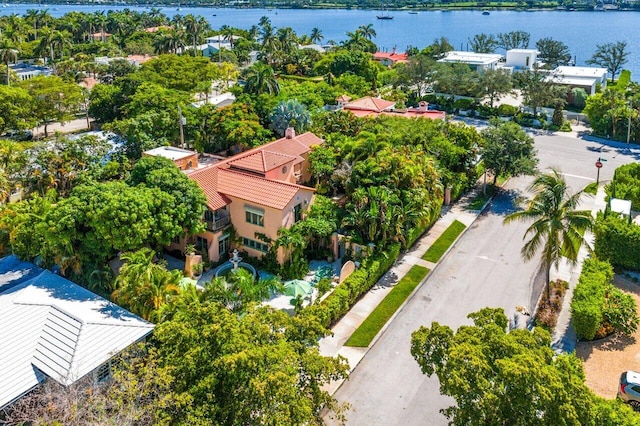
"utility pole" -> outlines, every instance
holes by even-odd
[[[180,106],[178,106],[179,121],[180,139],[181,148],[185,148],[184,130],[183,127],[186,123],[186,120],[182,115]]]

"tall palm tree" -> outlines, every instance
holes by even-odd
[[[60,60],[63,60],[64,49],[72,46],[71,35],[65,31],[57,31],[57,30],[53,32],[51,42],[52,40],[52,45],[53,49],[58,50],[60,56]]]
[[[18,50],[14,48],[7,42],[0,43],[0,61],[5,64],[6,68],[6,83],[8,87],[10,84],[10,70],[9,66],[10,62],[16,62],[18,55]]]
[[[324,37],[321,30],[316,27],[313,27],[311,31],[309,38],[312,43],[319,43]]]
[[[276,78],[273,69],[269,66],[258,62],[246,70],[245,75],[245,84],[244,91],[248,93],[257,94],[261,94],[266,93],[276,95],[280,93],[280,87]]]
[[[530,235],[532,236],[524,245],[521,251],[522,258],[526,261],[533,259],[542,248],[542,266],[545,270],[547,300],[550,300],[550,270],[552,266],[557,268],[562,258],[566,258],[572,264],[576,264],[580,248],[584,245],[589,246],[584,237],[585,232],[593,227],[593,218],[589,210],[577,210],[583,191],[572,194],[564,178],[558,169],[552,168],[550,173],[538,175],[528,189],[534,193],[526,208],[508,215],[504,220],[505,225],[514,221],[533,222],[526,230],[523,239]]]
[[[185,30],[187,35],[191,37],[193,52],[194,56],[199,53],[197,49],[198,42],[201,37],[203,28],[202,26],[202,22],[192,14],[187,14],[184,19]]]
[[[358,33],[363,37],[368,40],[371,40],[377,36],[377,34],[374,28],[373,29],[373,24],[366,24],[368,25],[363,25],[359,27],[356,31]]]

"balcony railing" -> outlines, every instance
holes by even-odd
[[[226,216],[226,217],[219,218],[214,221],[216,222],[206,221],[206,226],[208,230],[212,231],[216,231],[221,229],[230,224],[230,216]]]

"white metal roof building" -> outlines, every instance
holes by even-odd
[[[555,83],[575,87],[582,87],[586,89],[587,93],[592,95],[596,93],[597,84],[601,86],[602,90],[606,89],[607,79],[607,68],[589,67],[558,66],[551,74],[549,78]]]
[[[16,400],[48,378],[68,386],[103,366],[116,354],[132,344],[142,340],[152,332],[154,325],[111,302],[49,271],[41,269],[30,263],[21,261],[15,255],[0,259],[0,408]]]
[[[438,60],[438,62],[445,63],[464,63],[470,66],[472,70],[480,71],[488,69],[496,69],[503,56],[499,54],[488,54],[463,51],[451,51],[446,54],[444,58]]]

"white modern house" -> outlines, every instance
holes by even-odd
[[[568,86],[572,88],[577,87],[585,89],[588,95],[592,95],[596,93],[597,85],[600,85],[603,90],[606,88],[607,82],[607,74],[608,72],[606,68],[586,67],[559,66],[547,77],[555,83]]]
[[[511,49],[506,52],[506,60],[503,68],[509,68],[513,71],[529,70],[533,70],[535,65],[538,61],[538,56],[539,52],[535,49]]]
[[[92,377],[97,383],[110,375],[110,360],[118,353],[133,344],[143,340],[152,332],[154,325],[111,302],[58,275],[12,256],[0,259],[0,409],[9,405],[45,381],[52,380],[66,386],[86,377]]]
[[[503,57],[501,54],[491,54],[479,53],[464,51],[451,51],[446,53],[446,56],[437,61],[441,63],[465,63],[473,70],[480,72],[490,69],[495,69],[499,67],[499,64]]]

